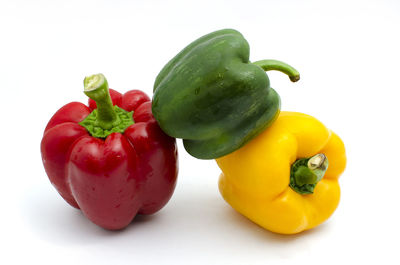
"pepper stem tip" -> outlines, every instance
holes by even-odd
[[[104,85],[107,84],[108,87],[107,81],[104,75],[100,73],[99,74],[95,74],[84,78],[84,91],[86,92],[95,90]]]
[[[307,163],[308,168],[312,170],[319,169],[324,170],[326,169],[326,165],[325,162],[327,159],[325,155],[321,153],[310,158]]]
[[[289,78],[292,82],[296,82],[300,80],[300,75],[299,74],[294,76],[289,76]]]

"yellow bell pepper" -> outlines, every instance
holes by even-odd
[[[240,149],[216,160],[222,172],[219,182],[219,189],[224,199],[236,210],[265,229],[282,234],[293,234],[316,227],[330,217],[337,207],[340,199],[340,190],[338,178],[345,169],[346,159],[344,144],[338,136],[313,117],[301,113],[289,112],[281,112],[277,120],[267,129]]]

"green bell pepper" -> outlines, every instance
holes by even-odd
[[[228,154],[239,148],[266,128],[277,118],[280,108],[280,97],[270,86],[269,78],[264,71],[277,70],[287,74],[293,82],[300,80],[299,73],[292,67],[282,62],[274,60],[265,60],[249,63],[249,44],[238,31],[231,29],[225,29],[210,33],[200,38],[191,43],[166,64],[155,80],[152,110],[154,116],[165,133],[176,138],[182,138],[184,146],[188,153],[197,158],[204,159],[214,159]]]

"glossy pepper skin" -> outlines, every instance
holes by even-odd
[[[217,160],[218,164],[222,171],[219,182],[220,192],[225,200],[235,209],[251,220],[268,230],[283,234],[294,234],[317,226],[329,218],[338,206],[340,195],[340,190],[338,179],[345,168],[346,158],[344,145],[340,138],[316,119],[304,114],[292,112],[282,112],[274,124],[239,150]],[[291,171],[296,160],[316,155],[317,154],[324,154],[330,162],[322,179],[316,183],[313,193],[305,194],[300,194],[290,187]]]
[[[228,154],[239,148],[270,125],[278,116],[280,108],[280,97],[270,86],[269,78],[264,71],[277,70],[287,74],[293,82],[299,80],[299,74],[295,69],[284,63],[274,60],[266,60],[250,63],[249,58],[249,45],[240,32],[232,29],[224,29],[206,35],[192,42],[165,65],[155,80],[152,111],[162,130],[174,138],[182,138],[184,146],[188,153],[197,158],[204,159],[213,159]]]
[[[110,89],[112,103],[127,111],[133,111],[134,124],[125,129],[123,133],[115,132],[110,134],[105,138],[92,137],[84,126],[79,125],[96,107],[96,102],[90,99],[89,106],[76,102],[69,103],[56,112],[47,125],[41,144],[42,159],[47,174],[52,184],[66,201],[75,208],[80,208],[86,217],[96,224],[104,228],[112,230],[121,229],[129,225],[137,214],[152,214],[161,209],[168,201],[172,195],[176,184],[178,167],[176,140],[163,133],[157,124],[151,112],[151,102],[148,96],[142,92],[137,90],[128,91],[124,94]]]

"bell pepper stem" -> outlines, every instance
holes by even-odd
[[[269,60],[262,60],[254,62],[252,63],[260,67],[265,71],[276,70],[281,72],[289,76],[289,77],[292,82],[296,82],[300,79],[300,75],[298,71],[296,69],[285,63],[277,60],[267,59]]]
[[[111,129],[118,120],[118,117],[113,106],[111,98],[109,92],[108,82],[103,74],[95,74],[84,78],[84,92],[87,96],[95,101],[97,105],[97,117],[96,121],[97,125],[104,129]]]
[[[328,159],[324,154],[320,153],[310,158],[305,158],[299,159],[292,164],[290,175],[290,187],[297,192],[301,194],[312,194],[316,185],[323,177],[328,167],[329,163]]]

